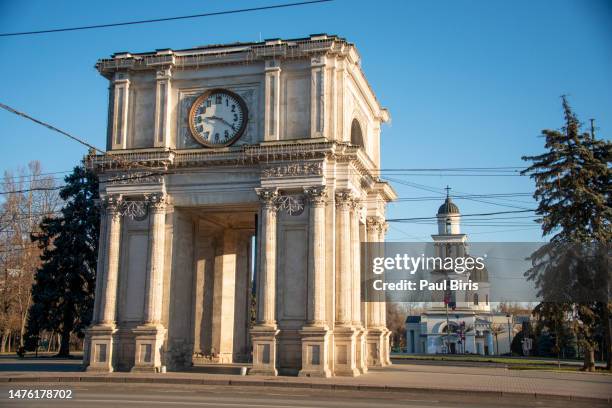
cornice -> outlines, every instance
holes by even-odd
[[[109,58],[99,59],[95,66],[101,75],[109,79],[113,78],[115,72],[128,71],[144,71],[167,67],[182,69],[199,68],[206,66],[243,64],[247,63],[264,62],[271,59],[280,60],[303,59],[325,55],[337,57],[348,62],[349,72],[365,97],[377,120],[384,122],[389,120],[388,111],[380,105],[374,93],[361,68],[360,62],[361,58],[354,44],[341,37],[335,35],[317,34],[306,38],[282,40],[277,38],[254,43],[240,43],[220,45],[211,45],[181,50],[163,49],[153,52],[137,53],[123,52],[114,54]]]
[[[101,176],[112,177],[108,180],[118,184],[147,183],[157,182],[165,173],[170,174],[177,169],[194,169],[223,166],[261,167],[261,171],[266,171],[271,165],[289,163],[311,163],[313,166],[326,160],[330,162],[350,164],[357,173],[368,180],[369,189],[380,190],[382,196],[391,201],[397,196],[391,187],[379,179],[377,169],[367,155],[359,147],[334,141],[319,141],[308,143],[302,141],[290,143],[247,145],[232,147],[209,149],[185,149],[177,150],[161,148],[132,149],[128,150],[114,150],[105,155],[91,155],[86,158],[87,165]]]

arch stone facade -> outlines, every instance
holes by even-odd
[[[373,139],[358,147],[348,142],[353,105],[366,107],[367,128],[378,129],[390,116],[379,104],[360,69],[360,58],[354,45],[337,36],[319,35],[306,38],[135,54],[121,53],[98,61],[97,70],[110,81],[107,155],[89,155],[88,163],[100,177],[102,220],[94,319],[87,333],[84,361],[90,371],[140,371],[179,370],[193,364],[252,362],[251,374],[294,374],[306,376],[360,375],[370,367],[390,364],[384,302],[361,303],[361,242],[384,241],[386,203],[397,197],[391,187],[379,179],[379,131],[362,134]],[[195,100],[209,89],[226,89],[241,98],[247,108],[245,132],[230,146],[204,147],[190,133],[189,113]],[[204,120],[221,121],[217,116]]]

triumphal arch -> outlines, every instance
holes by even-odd
[[[196,47],[184,50],[163,49],[146,53],[119,53],[97,62],[97,69],[110,82],[107,155],[90,155],[87,161],[99,176],[102,219],[94,316],[86,337],[85,364],[93,371],[133,370],[140,371],[178,370],[201,362],[214,363],[253,362],[249,374],[318,376],[359,375],[371,367],[389,364],[389,339],[384,302],[361,302],[360,264],[365,261],[359,243],[384,241],[386,203],[396,197],[391,187],[380,179],[380,127],[390,116],[379,104],[360,67],[360,57],[354,45],[337,36],[314,35],[307,38]]]

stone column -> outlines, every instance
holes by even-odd
[[[362,325],[361,319],[360,288],[360,262],[361,264],[360,251],[359,222],[361,206],[359,200],[353,200],[351,208],[352,210],[350,223],[351,267],[352,285],[353,285],[351,302],[352,306],[352,324],[357,327],[361,327]]]
[[[119,264],[121,229],[121,215],[119,209],[121,202],[121,196],[109,196],[106,200],[106,217],[108,221],[108,229],[106,245],[107,253],[105,276],[105,280],[104,297],[101,316],[102,316],[101,323],[107,325],[114,325],[116,320],[116,307]]]
[[[159,193],[147,196],[149,216],[148,255],[146,274],[143,324],[132,330],[135,336],[135,364],[131,371],[140,372],[158,372],[162,366],[161,355],[161,349],[163,345],[166,330],[161,323],[161,315],[163,295],[163,277],[165,253],[165,229],[166,207],[166,196]]]
[[[277,206],[278,190],[274,188],[257,188],[256,192],[261,200],[259,241],[259,266],[257,274],[257,324],[251,331],[253,350],[253,367],[249,374],[273,375],[278,375],[276,365],[276,337],[279,332],[277,328],[275,316],[276,300],[276,254]]]
[[[368,286],[368,300],[367,305],[368,309],[367,318],[367,365],[370,367],[380,367],[384,365],[385,359],[384,349],[385,349],[385,336],[387,330],[381,315],[381,309],[384,305],[385,298],[383,293],[374,291],[372,287]],[[379,231],[382,222],[380,218],[375,216],[369,216],[366,220],[368,249],[367,254],[367,261],[369,264],[366,269],[368,285],[371,285],[374,280],[379,279],[384,279],[384,275],[374,275],[372,272],[372,258],[379,256]]]
[[[390,340],[391,332],[386,326],[386,302],[382,301],[384,302],[380,302],[380,312],[379,317],[381,325],[384,326],[384,334],[383,365],[391,365],[390,354]],[[388,224],[382,218],[378,229],[379,231],[379,239],[381,251],[381,256],[384,256],[384,248],[385,234],[388,228]]]
[[[227,228],[222,233],[218,240],[215,257],[214,268],[214,279],[212,336],[213,360],[220,363],[232,363],[234,351],[234,333],[235,303],[237,266],[237,231],[232,229]]]
[[[104,242],[100,249],[99,256],[105,260],[98,265],[104,265],[103,278],[97,283],[100,287],[98,293],[102,296],[99,301],[98,322],[88,330],[87,334],[90,340],[87,356],[89,360],[88,371],[112,372],[114,370],[113,363],[113,351],[114,341],[113,336],[116,331],[116,309],[121,233],[121,217],[120,208],[122,200],[120,195],[108,195],[103,202],[105,213]]]
[[[342,376],[356,376],[360,374],[356,361],[356,354],[357,350],[356,341],[358,331],[352,324],[352,305],[354,280],[351,268],[351,233],[350,210],[353,200],[350,190],[337,190],[335,198],[337,213],[336,237],[337,241],[336,287],[335,291],[336,303],[336,320],[334,330],[334,340],[335,374]]]
[[[308,323],[300,332],[302,339],[302,368],[299,373],[300,376],[306,376],[331,377],[328,359],[328,345],[329,333],[326,321],[325,260],[325,202],[327,194],[324,186],[303,188],[308,199],[309,207],[308,275]]]
[[[351,262],[351,253],[350,238],[351,234],[350,221],[350,208],[352,201],[352,197],[349,190],[342,190],[336,193],[337,223],[336,237],[337,239],[337,268],[336,291],[336,324],[346,326],[350,325],[352,317],[351,296],[352,285]]]
[[[233,358],[233,362],[247,362],[251,359],[248,345],[248,338],[250,318],[250,303],[251,299],[250,286],[250,246],[252,231],[243,231],[238,234],[236,250],[236,278],[234,299]]]
[[[162,287],[163,279],[165,240],[165,226],[166,208],[165,197],[161,194],[155,194],[148,197],[149,207],[150,227],[148,241],[148,248],[149,254],[147,266],[147,285],[145,297],[144,320],[145,324],[159,324],[161,319],[162,299]]]
[[[353,200],[352,204],[351,225],[350,229],[351,261],[352,293],[351,291],[352,317],[352,325],[357,329],[356,346],[356,368],[363,374],[367,372],[366,359],[366,331],[362,323],[361,312],[361,261],[360,228],[361,202],[357,200]]]

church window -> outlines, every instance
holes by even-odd
[[[359,146],[364,146],[363,134],[362,131],[361,126],[357,119],[353,119],[351,126],[351,144]]]

